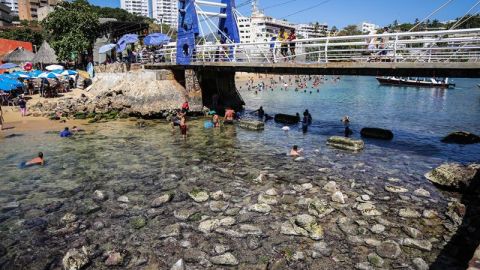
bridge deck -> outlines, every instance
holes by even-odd
[[[197,62],[187,66],[176,65],[170,63],[148,64],[144,65],[145,69],[181,69],[210,70],[261,73],[290,74],[313,74],[336,75],[354,75],[377,76],[441,77],[451,77],[480,78],[480,62],[431,63],[393,62],[340,62],[318,63],[310,63],[306,64],[286,62],[287,63],[252,63],[230,62]]]

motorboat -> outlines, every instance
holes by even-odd
[[[438,80],[434,78],[413,78],[409,77],[405,78],[401,77],[376,77],[376,78],[380,84],[384,85],[405,86],[419,87],[440,88],[444,88],[446,89],[451,88],[455,88],[455,84],[449,82],[448,77],[443,80]]]

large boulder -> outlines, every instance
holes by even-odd
[[[362,150],[364,147],[364,142],[361,140],[354,140],[349,138],[337,136],[331,136],[327,141],[327,145],[331,146],[332,147],[344,150],[347,150],[356,152]]]
[[[238,124],[240,127],[245,129],[257,131],[264,130],[264,123],[260,121],[242,120],[241,119],[238,123]]]
[[[300,121],[300,117],[297,115],[278,114],[276,114],[274,118],[275,122],[277,122],[289,125],[296,124]]]
[[[474,182],[478,182],[480,175],[480,164],[473,164],[466,166],[461,164],[455,163],[445,163],[429,172],[425,174],[425,177],[432,182],[438,185],[449,188],[459,189],[463,189],[469,187],[473,187]]]
[[[377,128],[373,128],[365,127],[367,128],[363,128],[360,133],[362,137],[368,138],[372,138],[386,140],[392,140],[394,136],[393,132],[389,130],[385,129]]]
[[[462,131],[459,131],[451,133],[442,139],[441,141],[445,143],[462,144],[471,144],[480,143],[480,136],[467,132]]]

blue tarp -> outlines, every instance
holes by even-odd
[[[124,51],[127,45],[130,44],[138,42],[138,35],[134,34],[127,34],[123,36],[122,36],[118,42],[116,43],[117,47],[116,52],[120,52]]]
[[[167,36],[166,34],[160,33],[153,33],[144,38],[144,44],[148,46],[156,46],[164,44],[166,44],[171,41],[171,37]]]

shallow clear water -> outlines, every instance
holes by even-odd
[[[271,259],[290,250],[300,250],[310,255],[312,239],[279,234],[281,224],[293,216],[306,213],[305,200],[316,198],[330,200],[330,195],[321,189],[327,181],[334,180],[348,197],[348,205],[332,205],[337,211],[319,222],[325,229],[325,241],[333,248],[333,256],[340,260],[336,264],[329,258],[291,262],[289,269],[302,269],[317,265],[333,265],[339,269],[351,268],[376,248],[353,242],[337,228],[336,219],[343,216],[368,222],[360,237],[382,240],[406,237],[399,227],[388,227],[382,235],[373,234],[367,229],[378,221],[373,217],[363,217],[355,208],[355,198],[362,194],[369,194],[384,218],[396,224],[409,225],[423,232],[423,239],[433,239],[434,247],[431,253],[406,248],[398,259],[384,262],[387,269],[420,256],[431,264],[451,233],[443,223],[449,223],[443,214],[449,199],[458,195],[439,191],[424,178],[423,174],[445,161],[479,161],[479,145],[462,146],[441,144],[439,139],[455,129],[480,133],[480,93],[473,80],[458,80],[456,90],[410,89],[378,86],[372,77],[342,77],[341,82],[321,84],[319,93],[297,93],[292,90],[255,93],[242,91],[248,110],[263,105],[267,113],[301,113],[305,107],[313,113],[314,125],[305,136],[297,127],[285,134],[278,123],[268,123],[264,132],[252,132],[233,126],[212,130],[203,130],[203,119],[189,121],[189,138],[183,142],[177,129],[173,135],[169,124],[154,120],[151,127],[137,128],[134,122],[126,120],[94,124],[88,133],[69,139],[61,139],[55,134],[31,131],[15,138],[0,138],[0,205],[18,201],[18,208],[3,209],[0,215],[0,237],[8,252],[6,256],[0,256],[0,266],[7,269],[50,269],[61,264],[61,259],[69,249],[95,245],[100,253],[113,249],[129,250],[129,261],[122,266],[132,269],[158,262],[158,269],[169,269],[176,260],[189,256],[193,249],[211,254],[214,244],[229,244],[241,264],[252,265]],[[239,230],[239,224],[252,224],[262,229],[262,247],[252,250],[246,247],[251,238],[232,238],[220,233],[204,234],[197,230],[199,220],[177,221],[172,214],[177,209],[193,209],[205,216],[215,217],[226,216],[225,212],[213,212],[207,203],[196,204],[185,194],[195,187],[212,192],[220,190],[231,196],[229,209],[238,209],[232,230]],[[366,140],[366,150],[355,154],[329,148],[324,144],[328,136],[342,134],[341,116],[349,114],[356,137],[362,126],[390,128],[396,134],[392,142]],[[267,216],[246,210],[257,200],[258,194],[273,187],[279,191],[278,202]],[[425,209],[437,210],[442,220],[404,219],[398,217],[399,208],[411,208],[421,212]],[[16,165],[31,158],[39,151],[44,151],[47,165],[19,170]],[[306,161],[297,163],[285,155],[294,143],[305,149]],[[173,201],[161,208],[151,208],[151,200],[167,192],[175,194]],[[181,223],[182,234],[169,238],[160,237],[166,225]],[[78,227],[65,233],[66,225],[60,220],[65,213],[76,213]],[[138,231],[130,226],[130,218],[144,216],[148,225]],[[386,183],[408,188],[409,193],[393,194],[383,189]],[[106,269],[104,255],[91,259],[90,269]],[[94,190],[104,190],[110,198],[104,202],[92,201]],[[269,173],[268,181],[258,186],[251,181],[262,172]],[[421,187],[429,191],[432,197],[422,198],[412,195],[413,190]],[[210,265],[200,260],[186,263],[194,269],[203,269]],[[312,191],[299,191],[297,184],[313,183]],[[122,195],[128,196],[130,203],[123,204],[115,200]],[[190,248],[180,247],[179,240],[191,242]],[[136,265],[136,258],[147,257],[147,263]],[[93,225],[100,221],[105,225],[101,229]],[[350,255],[349,250],[359,251]]]

